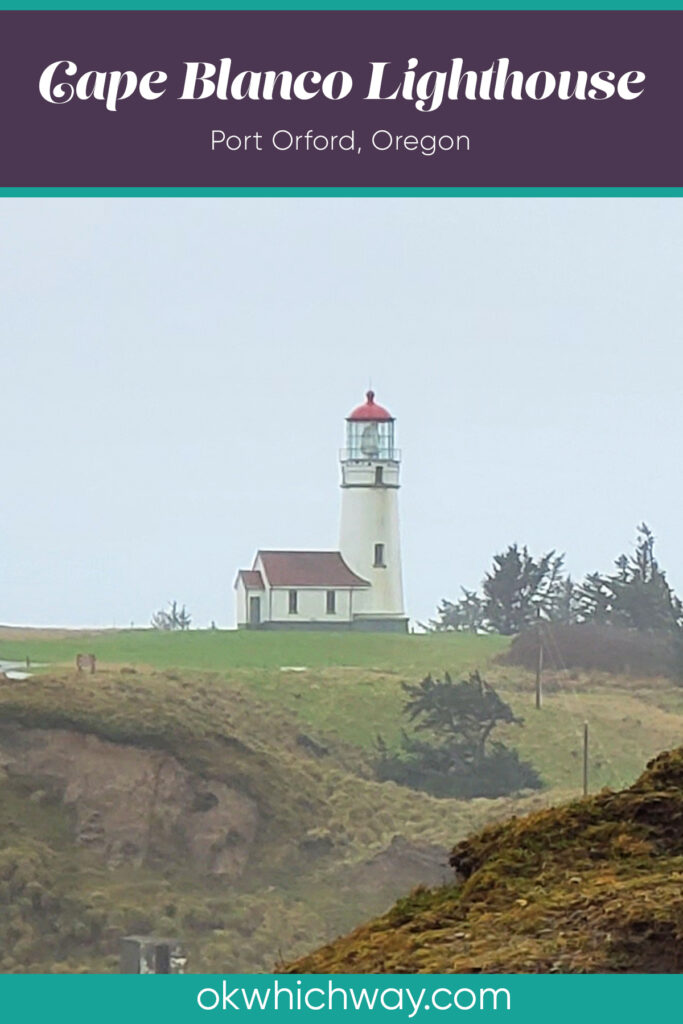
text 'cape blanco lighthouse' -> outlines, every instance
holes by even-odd
[[[365,401],[346,418],[346,446],[340,452],[342,501],[339,551],[286,551],[258,550],[251,570],[239,570],[235,583],[238,627],[265,629],[347,629],[371,631],[406,631],[408,619],[404,611],[398,503],[400,480],[400,453],[395,444],[395,418],[375,401],[374,392],[368,390]]]

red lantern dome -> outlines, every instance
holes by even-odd
[[[374,391],[370,390],[366,394],[366,402],[353,410],[347,418],[350,421],[393,421],[394,417],[383,407],[374,402],[375,395]]]

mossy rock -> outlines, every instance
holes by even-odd
[[[683,963],[683,747],[656,757],[632,787],[616,792],[606,790],[592,797],[493,825],[458,843],[450,856],[457,883],[436,890],[419,889],[397,903],[386,915],[286,967],[290,973],[392,973],[399,972],[472,973],[569,973],[682,972]]]

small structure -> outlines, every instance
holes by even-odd
[[[85,654],[79,653],[76,657],[76,667],[78,672],[88,671],[92,674],[94,674],[96,670],[96,656],[93,654]]]
[[[153,936],[126,936],[120,940],[120,973],[133,974],[184,974],[187,958],[179,941],[175,939],[161,938]]]
[[[239,570],[236,581],[238,627],[269,629],[337,629],[347,627],[352,622],[357,595],[370,586],[369,582],[352,571],[338,551],[258,551],[252,570]]]
[[[366,401],[351,412],[346,421],[345,447],[340,452],[341,485],[342,493],[340,541],[337,551],[258,551],[251,569],[240,570],[235,581],[238,628],[263,629],[349,629],[371,631],[407,631],[407,617],[404,609],[398,507],[400,452],[395,446],[395,418],[375,401],[374,391],[367,391]]]

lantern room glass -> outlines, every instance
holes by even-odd
[[[397,454],[394,444],[394,420],[377,421],[349,420],[347,424],[347,429],[345,458],[349,460],[366,461],[372,460],[393,461],[397,459]]]

